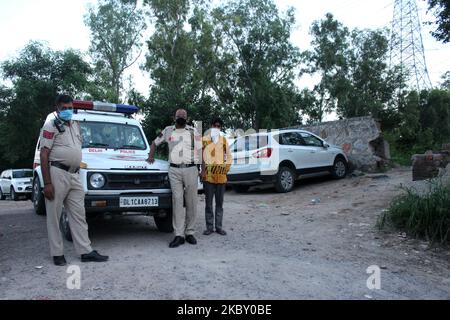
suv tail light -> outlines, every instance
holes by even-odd
[[[266,148],[254,153],[253,156],[255,158],[270,158],[272,154],[272,148]]]

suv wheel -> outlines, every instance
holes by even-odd
[[[2,191],[0,186],[0,200],[5,200],[5,196]]]
[[[157,227],[159,231],[165,233],[169,233],[173,232],[172,209],[168,209],[165,216],[163,217],[156,215],[154,216],[154,220]]]
[[[339,157],[340,158],[336,158],[335,163],[334,161],[333,167],[331,171],[331,175],[332,174],[334,178],[339,179],[345,178],[347,174],[347,170],[348,166],[346,161],[343,159]]]
[[[73,241],[70,228],[68,217],[66,212],[63,208],[60,219],[60,229],[63,236],[66,240],[71,242]]]
[[[276,179],[275,188],[277,192],[281,193],[285,193],[290,192],[294,188],[296,177],[295,171],[288,167],[280,167]]]
[[[250,186],[246,185],[236,185],[232,186],[233,190],[237,193],[245,193],[249,190]]]
[[[11,200],[16,201],[18,201],[18,196],[14,189],[15,188],[11,186],[10,193]]]
[[[36,215],[46,215],[45,201],[41,186],[40,187],[40,182],[38,177],[33,178],[32,200]]]

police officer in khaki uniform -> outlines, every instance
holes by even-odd
[[[71,120],[73,112],[73,101],[71,97],[66,95],[59,95],[56,100],[56,111],[53,118],[46,122],[41,130],[40,149],[40,161],[44,184],[44,193],[46,206],[48,234],[51,254],[55,265],[62,266],[67,264],[63,252],[63,241],[59,226],[63,205],[67,213],[72,236],[76,252],[80,254],[82,262],[100,262],[107,261],[109,257],[100,255],[97,251],[92,250],[88,234],[88,226],[86,222],[84,203],[84,191],[79,176],[79,169],[82,158],[82,139],[79,122]]]
[[[195,232],[195,224],[197,209],[198,179],[199,175],[199,165],[201,162],[201,156],[202,148],[201,137],[193,127],[187,125],[187,113],[185,109],[176,110],[175,120],[176,124],[165,128],[157,138],[153,141],[150,152],[148,162],[153,164],[156,147],[164,142],[168,143],[169,149],[169,161],[170,163],[169,176],[172,192],[173,216],[173,225],[175,236],[174,240],[170,243],[169,247],[174,248],[179,246],[187,242],[194,245],[198,243],[194,236]],[[186,213],[184,212],[183,205],[184,199],[186,206]]]

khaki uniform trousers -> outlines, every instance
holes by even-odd
[[[175,236],[195,235],[195,226],[197,210],[198,176],[198,168],[194,166],[187,168],[180,168],[170,167],[169,172],[169,176],[172,192],[173,218],[173,225]],[[186,213],[184,212],[183,203],[184,201],[186,205]]]
[[[63,240],[61,232],[59,228],[63,205],[66,211],[70,227],[75,249],[78,254],[86,254],[92,252],[91,243],[88,236],[88,227],[85,214],[84,201],[85,194],[78,173],[73,174],[50,165],[51,180],[54,187],[55,195],[54,200],[50,201],[45,198],[47,217],[47,225],[50,248],[50,252],[52,256],[63,256]]]

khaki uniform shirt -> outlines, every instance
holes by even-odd
[[[169,149],[169,162],[175,164],[201,164],[201,154],[202,146],[201,137],[195,128],[187,125],[182,129],[178,129],[173,125],[165,128],[154,141],[155,145],[158,146],[164,142],[168,143]]]
[[[59,162],[74,169],[79,167],[82,159],[82,139],[79,121],[71,121],[69,125],[64,124],[65,132],[60,133],[54,124],[53,119],[45,123],[41,131],[40,148],[44,147],[50,149],[49,160],[50,162],[54,161]]]

